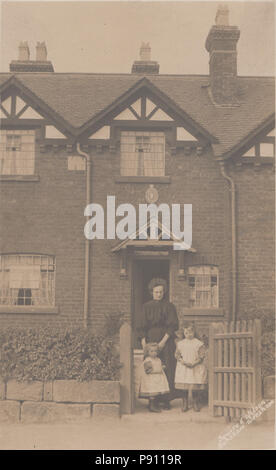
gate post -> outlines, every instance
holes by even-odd
[[[132,329],[130,323],[124,322],[120,329],[120,358],[121,366],[120,375],[121,397],[121,414],[128,414],[133,413],[134,406],[133,389],[133,362],[132,339]]]
[[[256,405],[261,401],[262,397],[262,389],[261,366],[261,319],[254,319],[253,328],[253,363],[254,371],[253,378],[254,376],[253,387],[253,403]]]
[[[215,369],[218,366],[222,364],[220,364],[222,357],[222,347],[219,347],[215,339],[216,333],[223,332],[223,322],[212,322],[209,327],[209,340],[208,363],[208,390],[209,412],[212,416],[222,416],[222,408],[214,405],[215,400],[222,400],[222,373],[218,374]]]
[[[209,412],[213,417],[214,411],[214,407],[213,403],[214,399],[214,349],[214,326],[212,323],[209,327],[209,341],[208,362],[208,396],[209,408]]]

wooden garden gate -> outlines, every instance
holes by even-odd
[[[228,418],[239,418],[246,413],[247,410],[260,402],[262,397],[260,356],[261,352],[261,322],[258,318],[254,320],[230,322],[212,323],[209,332],[209,405],[210,413],[214,416],[224,416]]]

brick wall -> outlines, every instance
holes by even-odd
[[[1,208],[1,252],[34,252],[56,255],[56,303],[60,310],[58,315],[32,314],[0,314],[1,325],[15,325],[19,326],[44,324],[76,326],[81,324],[83,311],[84,261],[84,241],[85,172],[67,171],[67,153],[61,149],[57,152],[49,151],[37,155],[39,182],[1,182],[0,188]],[[194,151],[185,156],[183,150],[178,150],[176,155],[171,155],[169,146],[166,151],[166,174],[171,176],[171,184],[154,184],[159,193],[158,203],[189,203],[193,205],[193,246],[197,251],[196,255],[191,253],[185,256],[185,267],[194,263],[218,264],[219,268],[219,301],[227,319],[231,310],[231,257],[230,194],[228,184],[221,175],[219,167],[208,148],[200,156]],[[238,190],[238,303],[240,313],[253,305],[271,307],[273,300],[272,281],[273,265],[271,256],[273,239],[271,201],[273,197],[273,175],[268,168],[257,171],[246,168],[237,171],[232,167]],[[131,275],[126,279],[120,279],[120,254],[111,252],[115,240],[96,240],[91,243],[91,268],[89,302],[89,324],[97,329],[102,326],[105,313],[123,312],[126,318],[131,316]],[[116,195],[116,205],[127,202],[135,205],[145,202],[145,194],[148,184],[115,183],[115,177],[119,175],[120,151],[111,154],[108,150],[98,153],[93,149],[92,184],[92,199],[105,207],[107,195]],[[177,276],[177,254],[173,253],[171,260],[171,299],[176,305],[180,316],[183,308],[189,305],[188,280],[179,280]],[[206,323],[209,317],[200,320]]]
[[[235,179],[237,194],[237,241],[238,297],[238,315],[242,315],[247,311],[256,311],[265,310],[273,314],[275,302],[274,277],[274,248],[275,244],[274,237],[274,174],[273,167],[270,165],[259,168],[243,165],[240,170],[235,170],[232,166],[231,173]]]
[[[50,152],[42,153],[36,152],[37,171],[40,177],[40,182],[1,182],[0,187],[1,211],[1,253],[16,252],[46,253],[56,256],[56,303],[60,308],[60,315],[36,315],[0,314],[0,323],[20,326],[51,323],[59,325],[69,324],[67,325],[80,324],[83,306],[83,279],[84,261],[83,212],[85,197],[85,172],[71,172],[67,170],[67,155],[64,150],[57,153]]]
[[[226,183],[221,177],[219,168],[208,151],[204,155],[198,156],[193,152],[189,155],[185,155],[181,150],[176,156],[172,156],[168,148],[166,154],[166,174],[172,177],[170,184],[154,184],[159,193],[158,203],[191,203],[193,207],[193,244],[198,254],[189,254],[186,258],[186,264],[199,263],[202,259],[207,263],[219,264],[220,273],[220,303],[224,308],[227,316],[230,301],[229,290],[229,257],[231,250],[228,225],[229,221],[227,210],[229,203]],[[131,278],[123,280],[119,278],[119,271],[120,255],[110,251],[115,242],[98,240],[93,242],[92,255],[92,289],[90,296],[92,311],[92,317],[94,325],[100,324],[104,313],[119,310],[129,316],[131,301]],[[145,203],[145,194],[148,184],[140,184],[116,183],[114,177],[119,174],[119,154],[109,154],[94,155],[93,176],[93,199],[104,206],[107,194],[116,196],[116,204],[129,202],[135,206],[140,203]],[[180,314],[181,308],[189,306],[188,282],[177,279],[177,254],[173,253],[171,261],[171,274],[173,281],[171,285],[171,299],[175,304]]]

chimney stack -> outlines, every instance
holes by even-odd
[[[134,74],[158,74],[159,72],[159,66],[158,62],[154,61],[151,60],[151,48],[149,43],[145,43],[143,42],[140,49],[140,60],[133,63],[131,72]]]
[[[27,41],[19,43],[19,49],[18,60],[11,61],[10,66],[10,72],[54,72],[53,66],[51,62],[47,60],[47,50],[45,42],[37,42],[36,49],[36,60],[30,60],[30,52],[29,47]]]
[[[223,5],[219,5],[215,20],[216,24],[211,29],[206,40],[205,46],[210,55],[209,63],[210,83],[211,91],[213,99],[218,105],[233,105],[238,104],[236,96],[237,86],[237,52],[236,48],[238,40],[240,36],[240,32],[237,26],[229,26],[229,13],[228,6],[224,4]]]

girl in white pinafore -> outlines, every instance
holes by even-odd
[[[192,389],[193,401],[193,406],[195,411],[200,411],[199,402],[199,396],[200,390],[206,389],[207,379],[207,368],[203,362],[206,354],[204,343],[195,337],[195,328],[193,324],[189,324],[184,326],[184,339],[177,342],[177,344],[175,356],[177,360],[175,379],[175,388],[178,389],[183,390],[183,404],[182,411],[188,411],[188,391]]]

